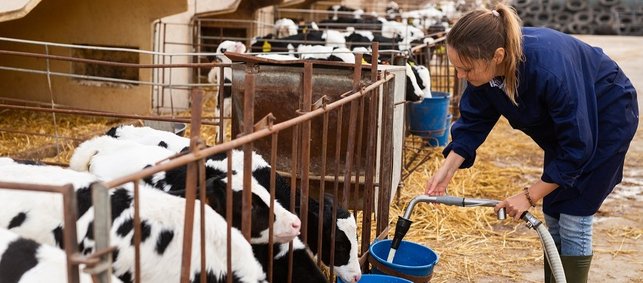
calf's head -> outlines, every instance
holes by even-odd
[[[254,181],[252,187],[251,210],[251,243],[256,244],[265,243],[269,243],[269,221],[271,217],[273,221],[273,240],[277,243],[285,243],[289,242],[300,234],[301,221],[297,216],[283,208],[279,203],[274,202],[274,212],[270,215],[270,196],[267,190]],[[214,177],[207,180],[206,185],[208,192],[208,204],[221,215],[225,217],[227,205],[227,198],[226,179]],[[243,190],[237,188],[236,190],[234,184],[232,190],[232,225],[236,228],[241,229],[242,221],[242,211],[243,207],[242,200]],[[233,183],[236,184],[234,175],[240,175],[235,173],[233,176]]]

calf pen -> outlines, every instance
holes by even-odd
[[[386,73],[372,72],[372,83],[362,86],[358,80],[354,81],[355,88],[345,93],[335,101],[319,100],[317,104],[312,101],[311,83],[314,62],[305,63],[303,78],[304,89],[302,109],[297,116],[277,123],[273,119],[271,115],[258,119],[253,118],[252,103],[256,77],[262,70],[251,63],[245,65],[244,117],[240,136],[228,142],[201,149],[195,147],[188,153],[180,156],[167,163],[148,168],[134,175],[107,182],[105,188],[115,187],[176,166],[190,164],[194,171],[188,175],[192,181],[187,186],[189,193],[185,195],[189,205],[195,197],[196,185],[206,182],[201,174],[197,180],[196,167],[203,169],[203,158],[218,153],[226,152],[230,158],[230,151],[237,148],[242,148],[244,153],[244,199],[250,199],[251,154],[255,144],[264,141],[272,145],[270,153],[264,157],[272,164],[279,164],[278,141],[287,129],[292,133],[285,138],[293,141],[289,150],[296,158],[291,159],[292,176],[300,176],[299,183],[292,177],[290,186],[300,188],[302,200],[313,196],[309,192],[309,161],[312,155],[319,154],[310,151],[311,145],[308,141],[311,134],[311,124],[316,122],[325,125],[322,140],[328,140],[328,121],[330,115],[348,108],[350,124],[345,142],[341,140],[342,135],[338,135],[339,143],[346,144],[345,155],[339,150],[335,150],[335,162],[343,164],[343,171],[337,166],[332,179],[335,184],[332,190],[337,197],[338,183],[341,175],[346,180],[357,179],[354,169],[356,148],[360,134],[357,128],[364,116],[376,121],[378,113],[375,109],[382,105],[382,120],[381,135],[391,137],[387,130],[392,126],[393,105],[390,93],[393,87],[393,76]],[[392,144],[376,146],[376,129],[372,123],[363,130],[366,140],[364,183],[365,187],[363,203],[362,227],[360,235],[362,255],[374,238],[370,226],[375,223],[375,234],[386,234],[388,226],[388,205],[379,205],[378,219],[372,220],[372,211],[375,186],[379,187],[380,203],[388,204],[391,174],[381,174],[379,180],[375,180],[375,156],[390,156],[383,159],[382,166],[391,172],[392,165],[391,158]],[[301,201],[302,239],[306,239],[307,225],[318,225],[321,223],[307,223],[306,218],[307,208],[306,201]],[[242,233],[248,238],[252,221],[249,210],[243,209]],[[333,203],[345,206],[351,197],[345,189],[344,195]],[[189,256],[183,253],[182,275],[189,269]],[[192,125],[193,145],[198,134],[197,120]],[[321,161],[325,163],[327,150],[322,148]],[[191,228],[191,223],[186,216],[186,234]],[[275,187],[273,183],[269,189],[274,198]],[[355,73],[360,74],[362,66],[355,66]],[[318,199],[323,199],[324,189],[321,189]],[[193,203],[186,211],[186,215],[194,208]],[[346,181],[343,188],[349,188],[350,184]],[[276,165],[270,174],[276,174]],[[329,277],[333,277],[332,266]],[[367,104],[369,110],[363,110]],[[182,282],[188,279],[182,276]],[[269,271],[268,278],[272,278]],[[318,243],[324,245],[330,243]]]
[[[302,198],[315,197],[309,190],[311,181],[307,167],[312,156],[319,157],[322,163],[330,164],[330,160],[339,164],[328,178],[335,196],[334,209],[338,206],[347,207],[351,201],[350,182],[343,182],[344,193],[340,196],[337,192],[340,180],[363,180],[363,191],[360,234],[362,259],[374,235],[386,235],[388,227],[388,204],[391,196],[393,164],[393,136],[394,104],[393,89],[402,87],[399,80],[390,74],[396,70],[378,71],[376,66],[371,66],[370,80],[362,80],[362,69],[369,66],[362,66],[360,57],[353,69],[344,63],[343,67],[356,73],[349,90],[331,94],[314,102],[307,86],[312,86],[313,65],[318,66],[317,62],[304,63],[302,105],[296,116],[283,120],[275,120],[269,115],[260,119],[254,119],[251,103],[244,103],[244,114],[240,136],[228,142],[205,148],[197,145],[203,143],[200,137],[202,104],[198,88],[192,87],[194,93],[192,114],[190,124],[191,150],[164,163],[144,169],[131,175],[93,185],[95,214],[94,235],[97,251],[85,260],[79,255],[75,245],[66,245],[70,260],[69,279],[74,283],[77,274],[74,268],[80,263],[92,264],[97,267],[89,270],[97,274],[100,282],[106,282],[110,271],[109,216],[109,191],[124,184],[133,183],[135,208],[134,215],[138,215],[138,182],[155,173],[187,165],[186,204],[183,250],[180,267],[181,282],[188,282],[191,262],[192,233],[202,233],[206,226],[205,222],[200,223],[201,231],[193,231],[194,223],[195,201],[198,188],[202,206],[206,202],[204,188],[205,180],[203,174],[204,158],[219,153],[226,153],[231,167],[231,150],[241,148],[245,154],[245,160],[249,161],[255,142],[268,141],[272,146],[269,155],[263,156],[271,164],[278,164],[280,135],[294,141],[285,152],[293,152],[290,165],[292,188],[300,188]],[[335,152],[331,152],[322,146],[321,152],[311,152],[311,125],[318,122],[323,125],[322,141],[330,140],[329,127],[330,116],[349,116],[341,119],[349,121],[346,133],[337,135]],[[252,101],[254,82],[261,69],[250,63],[245,65],[246,89],[244,93],[244,101]],[[142,232],[140,218],[134,217],[135,270],[141,271],[139,244]],[[252,171],[251,162],[244,162],[244,203],[249,204],[251,193],[249,184]],[[241,232],[249,239],[252,220],[249,206],[244,204]],[[54,108],[53,112],[109,115],[105,113]],[[306,238],[306,226],[321,223],[306,223],[306,217],[302,217],[302,238]],[[4,107],[26,110],[44,110],[14,105],[4,105]],[[66,225],[65,237],[71,237],[74,225]],[[378,211],[376,219],[373,212],[376,197],[382,205],[377,206]],[[302,201],[301,215],[305,215],[308,202]],[[76,206],[67,202],[65,211],[74,211]],[[366,121],[382,120],[380,127]],[[317,198],[321,200],[325,194],[325,189],[321,189]],[[135,283],[141,281],[136,272],[132,279]],[[329,272],[329,280],[334,277],[332,265]],[[274,183],[269,189],[274,200]],[[228,211],[225,218],[231,219],[233,211]],[[41,56],[48,59],[62,59],[54,56]],[[339,121],[335,126],[339,130],[344,130]],[[136,115],[122,115],[126,118],[141,117]],[[3,188],[10,188],[13,184],[1,184]],[[334,155],[335,159],[326,159],[326,155]],[[202,241],[200,250],[208,248]],[[272,176],[278,173],[273,165]],[[356,164],[362,164],[362,169],[358,171]],[[232,268],[228,261],[228,272]],[[329,244],[319,242],[318,246]],[[20,188],[28,185],[16,185]],[[269,280],[273,276],[268,272]],[[203,283],[207,278],[201,277]]]

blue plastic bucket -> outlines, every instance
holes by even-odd
[[[388,275],[380,274],[363,274],[360,280],[356,283],[412,283],[412,281],[398,277]],[[344,283],[338,276],[337,278],[337,283]]]
[[[451,119],[452,121],[452,116],[450,113],[445,120],[445,130],[443,134],[439,136],[427,139],[427,144],[434,147],[438,146],[442,147],[447,145],[448,144],[448,140],[450,133],[450,129],[452,124]]]
[[[450,99],[451,97],[449,93],[443,92],[432,92],[432,98],[424,98],[421,103],[411,103],[407,104],[409,132],[424,139],[429,139],[443,135],[445,131],[445,122],[448,112]]]
[[[439,259],[438,255],[428,247],[412,242],[402,240],[391,263],[386,261],[390,250],[392,240],[388,239],[373,243],[369,248],[370,258],[371,264],[381,266],[384,270],[372,269],[372,273],[387,273],[387,270],[391,270],[402,275],[393,274],[418,283],[418,277],[425,277],[427,283],[430,279],[435,265]]]

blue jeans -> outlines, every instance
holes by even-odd
[[[549,231],[556,245],[560,250],[560,254],[564,256],[587,256],[592,255],[592,229],[593,215],[587,216],[577,216],[561,213],[559,220],[546,214],[545,215],[545,221]]]

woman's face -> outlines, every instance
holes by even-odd
[[[490,60],[478,59],[473,60],[470,62],[463,62],[455,49],[448,45],[447,46],[447,55],[452,65],[456,69],[458,78],[467,80],[469,84],[477,87],[489,82],[496,76],[501,75],[498,71],[499,69],[495,59]]]

